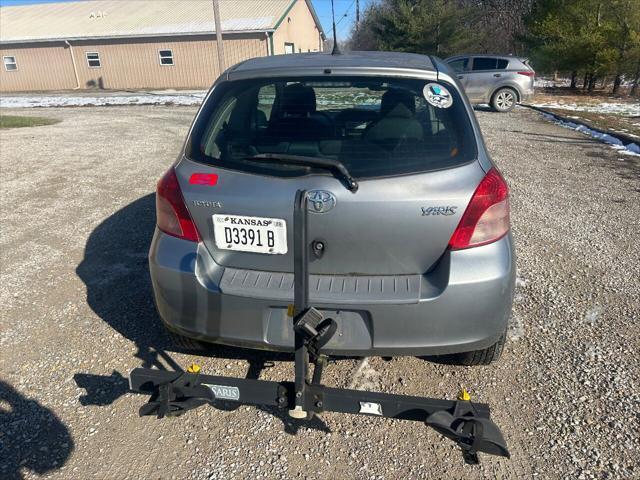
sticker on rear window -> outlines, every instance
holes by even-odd
[[[453,104],[453,99],[451,95],[448,90],[444,87],[438,84],[434,83],[429,83],[425,85],[423,90],[423,94],[428,103],[438,108],[448,108]]]

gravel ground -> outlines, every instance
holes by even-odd
[[[154,220],[153,186],[179,148],[195,109],[188,107],[135,107],[14,110],[10,113],[49,115],[63,120],[56,125],[0,131],[1,208],[0,257],[0,478],[38,477],[85,478],[359,478],[640,478],[639,290],[640,170],[636,157],[619,156],[607,146],[542,120],[539,114],[522,108],[505,115],[477,112],[491,153],[512,186],[513,229],[518,250],[518,284],[511,338],[501,361],[496,366],[467,368],[433,364],[417,358],[343,360],[329,366],[327,384],[452,398],[461,384],[470,389],[474,398],[492,404],[495,421],[502,427],[512,453],[512,460],[484,457],[481,467],[464,466],[455,448],[418,423],[325,414],[310,423],[295,423],[278,411],[250,407],[222,410],[204,407],[178,419],[139,418],[136,413],[145,398],[127,393],[126,372],[141,365],[187,365],[193,358],[174,352],[158,324],[151,300],[146,255]],[[293,376],[290,358],[221,347],[214,356],[198,359],[207,373],[285,380]]]

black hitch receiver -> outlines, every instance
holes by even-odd
[[[328,359],[321,351],[337,330],[336,320],[324,317],[318,309],[309,306],[308,289],[308,256],[315,246],[309,243],[307,237],[307,191],[299,190],[296,195],[294,210],[294,305],[288,308],[293,323],[295,348],[295,382],[279,382],[205,375],[196,364],[184,372],[137,368],[130,373],[130,386],[132,392],[150,395],[150,399],[140,410],[140,415],[155,415],[159,418],[179,415],[203,405],[214,405],[216,400],[236,402],[241,404],[269,406],[288,410],[291,417],[299,419],[310,419],[313,415],[326,411],[384,417],[423,422],[454,442],[461,448],[465,463],[479,464],[478,453],[510,457],[502,432],[491,419],[489,405],[471,402],[465,390],[456,400],[447,400],[325,387],[321,382],[321,377]],[[310,379],[309,369],[310,363],[314,365],[313,374]]]

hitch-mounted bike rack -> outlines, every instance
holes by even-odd
[[[295,352],[295,381],[280,382],[206,375],[200,372],[200,367],[194,364],[183,372],[136,368],[130,373],[130,387],[132,392],[151,395],[150,399],[139,411],[140,416],[155,415],[159,418],[181,415],[187,411],[206,404],[212,405],[217,399],[243,404],[269,406],[287,410],[290,416],[297,419],[311,419],[314,415],[325,411],[376,416],[424,422],[456,443],[461,449],[465,463],[479,464],[478,452],[506,457],[510,456],[500,428],[490,419],[489,405],[472,402],[464,389],[455,400],[448,400],[345,389],[331,388],[321,384],[321,376],[329,358],[321,351],[337,330],[336,320],[325,318],[319,310],[309,306],[308,289],[308,254],[321,255],[324,246],[318,242],[309,243],[307,237],[307,191],[297,190],[294,208],[294,304],[289,306],[288,312],[293,320]],[[310,363],[314,364],[313,375],[309,370]]]

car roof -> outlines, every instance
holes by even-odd
[[[376,52],[350,52],[333,55],[328,53],[306,53],[288,54],[254,58],[245,61],[233,67],[230,71],[237,72],[268,70],[294,68],[294,69],[305,68],[361,68],[410,69],[437,72],[437,68],[430,57],[418,54],[399,52]]]

